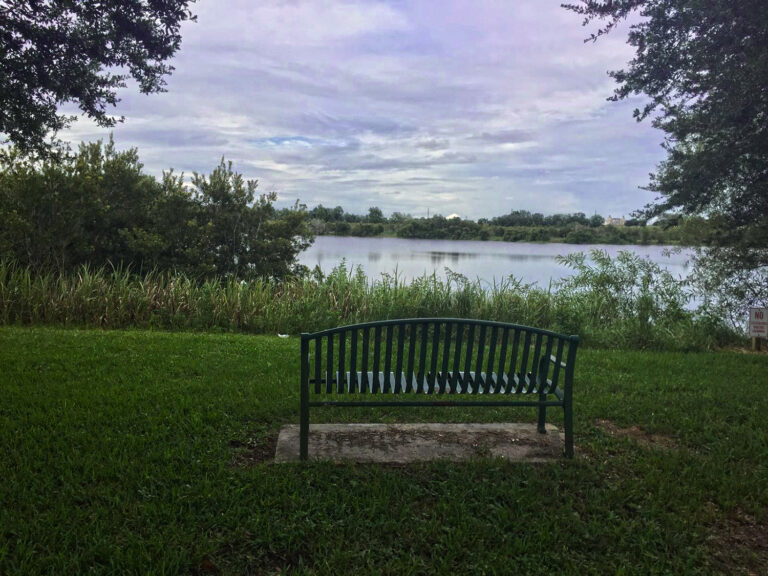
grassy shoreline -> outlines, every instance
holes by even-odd
[[[580,335],[587,347],[698,350],[739,345],[745,338],[707,310],[688,310],[686,287],[657,265],[625,251],[612,259],[606,253],[592,252],[593,265],[580,254],[569,255],[566,261],[577,273],[558,285],[545,288],[524,284],[511,277],[490,286],[453,274],[445,278],[432,275],[405,282],[394,276],[369,280],[360,270],[354,271],[340,266],[327,276],[310,275],[277,281],[266,279],[243,281],[232,279],[197,281],[183,274],[155,272],[139,274],[123,269],[84,267],[72,273],[41,273],[0,261],[0,325],[21,325],[121,329],[130,328],[296,334],[365,321],[393,318],[436,317],[458,317],[498,320]]]
[[[439,463],[398,468],[313,465],[277,465],[266,462],[276,430],[298,419],[298,341],[268,336],[0,327],[0,430],[0,573],[203,573],[215,566],[222,574],[261,573],[463,573],[519,571],[529,573],[760,573],[765,552],[751,547],[748,533],[730,542],[724,535],[750,524],[763,535],[768,522],[768,433],[764,416],[768,408],[763,386],[768,357],[730,352],[700,353],[580,350],[575,386],[578,459],[549,466],[515,465],[484,459],[461,465]],[[316,421],[472,420],[477,421],[534,420],[533,411],[509,409],[467,411],[447,409],[434,413],[426,410],[317,411]]]

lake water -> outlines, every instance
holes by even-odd
[[[416,240],[393,238],[367,238],[318,236],[313,245],[299,256],[300,262],[311,269],[318,265],[324,273],[329,272],[343,260],[350,266],[360,265],[369,277],[374,278],[384,273],[392,274],[397,270],[399,276],[406,280],[435,272],[443,277],[446,268],[472,279],[490,282],[512,275],[527,283],[535,282],[543,287],[572,273],[570,269],[557,263],[556,256],[578,252],[587,252],[593,248],[605,250],[613,257],[621,250],[631,251],[662,265],[677,277],[685,277],[689,271],[688,262],[692,253],[688,250],[668,255],[664,253],[671,247],[624,245],[582,245],[547,243],[513,243],[486,241]]]

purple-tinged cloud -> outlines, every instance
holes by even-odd
[[[129,86],[117,111],[127,119],[113,131],[118,147],[137,146],[146,168],[157,174],[170,167],[186,172],[211,170],[224,155],[247,177],[258,179],[262,190],[277,190],[282,202],[324,203],[364,213],[371,204],[389,211],[457,213],[474,217],[490,216],[513,209],[627,214],[652,198],[639,189],[662,156],[659,134],[632,119],[631,111],[637,102],[606,102],[614,86],[605,71],[622,67],[631,55],[621,28],[595,44],[582,42],[586,34],[579,17],[560,8],[560,0],[382,2],[359,0],[215,0],[201,0],[196,5],[199,21],[184,28],[182,45],[166,94],[143,96]],[[109,133],[81,120],[64,136],[73,141],[108,137]]]

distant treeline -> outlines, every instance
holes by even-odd
[[[315,234],[326,235],[368,237],[383,236],[417,239],[494,240],[513,242],[562,242],[576,244],[654,244],[707,245],[714,231],[707,221],[700,218],[666,216],[650,224],[637,220],[627,220],[623,226],[605,225],[605,217],[596,214],[591,216],[580,213],[545,215],[522,210],[512,211],[508,214],[488,219],[483,218],[476,221],[457,217],[449,218],[439,215],[428,217],[415,217],[397,211],[387,218],[379,207],[371,207],[366,215],[348,213],[340,206],[329,208],[319,205],[309,211],[309,225]]]

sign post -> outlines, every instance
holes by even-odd
[[[761,349],[761,339],[768,338],[768,309],[764,308],[750,308],[749,313],[749,335],[752,339],[752,349],[758,351]]]

